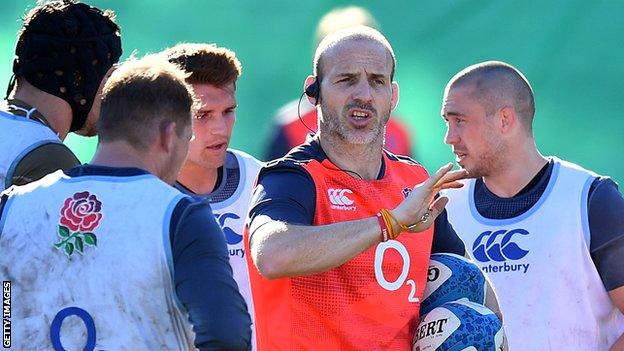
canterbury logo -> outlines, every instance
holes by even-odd
[[[521,248],[512,240],[515,234],[526,235],[530,233],[523,229],[514,229],[512,230],[485,231],[478,236],[475,241],[472,248],[474,257],[479,261],[484,262],[494,261],[501,262],[508,260],[517,260],[522,258],[527,255],[529,251]]]
[[[354,193],[351,190],[347,189],[328,189],[328,194],[330,203],[334,205],[343,206],[348,206],[353,205],[354,201],[348,198],[346,194],[350,194]]]

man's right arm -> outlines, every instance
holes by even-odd
[[[344,263],[381,240],[381,230],[375,217],[323,225],[313,226],[309,198],[315,193],[313,181],[305,171],[293,169],[277,169],[260,175],[253,197],[250,213],[249,240],[251,258],[262,275],[269,279],[292,276],[307,275],[326,271]],[[443,187],[457,186],[455,180],[465,176],[462,171],[447,173],[451,167],[447,167],[444,171],[440,171],[433,177],[415,188],[407,199],[393,210],[395,217],[405,224],[415,223],[429,210],[431,214],[431,220],[418,226],[417,231],[422,231],[428,228],[436,217],[443,209],[445,201],[434,201],[433,196]],[[293,193],[308,194],[307,199]],[[398,232],[398,224],[393,223]]]
[[[68,147],[61,143],[48,143],[39,146],[28,153],[18,162],[13,172],[10,176],[12,185],[23,185],[40,179],[49,174],[59,170],[66,170],[74,167],[80,165],[80,161],[78,159]]]
[[[377,242],[381,234],[375,220],[370,220],[370,223],[355,221],[345,222],[321,226],[312,226],[315,207],[315,188],[312,179],[305,171],[296,168],[275,169],[261,175],[252,197],[250,232],[251,257],[262,275],[269,279],[290,276],[307,275],[325,271],[343,263]],[[333,235],[322,235],[331,231]],[[295,193],[292,189],[298,189]]]

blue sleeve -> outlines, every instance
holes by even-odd
[[[309,174],[302,169],[291,167],[281,167],[277,168],[263,169],[258,176],[258,181],[251,200],[249,217],[252,222],[255,217],[260,215],[264,215],[268,216],[274,220],[278,220],[293,224],[308,225],[312,225],[314,216],[316,199],[316,192],[313,180]]]
[[[463,256],[465,255],[465,247],[463,242],[456,233],[448,219],[446,208],[436,219],[434,225],[433,243],[432,246],[431,254],[438,253],[452,253]]]
[[[272,160],[280,158],[287,154],[291,148],[289,141],[285,133],[284,127],[280,125],[274,125],[274,128],[276,131],[271,137],[270,143],[265,155],[266,160]]]
[[[624,261],[624,198],[618,190],[618,185],[609,178],[597,178],[591,185],[588,201],[588,216],[590,232],[590,250],[593,261],[607,291],[624,286],[624,269],[621,268]]]
[[[197,201],[185,198],[175,207],[172,217],[170,230],[174,270],[175,290],[179,300],[189,313],[189,319],[196,335],[195,346],[200,350],[249,350],[251,338],[251,320],[244,300],[233,277],[223,233],[216,222],[209,205],[206,201]]]

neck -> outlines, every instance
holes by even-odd
[[[187,160],[187,161],[182,168],[178,176],[178,181],[196,194],[209,194],[214,190],[218,177],[218,168],[206,168]]]
[[[323,150],[331,162],[338,167],[343,170],[353,177],[357,177],[349,172],[356,172],[362,179],[369,180],[376,179],[379,173],[382,163],[382,158],[383,136],[378,138],[369,144],[352,144],[336,137],[331,136],[327,137],[319,131],[319,142]]]
[[[111,167],[134,167],[143,169],[153,174],[158,175],[159,169],[158,165],[154,163],[155,157],[150,157],[148,151],[144,152],[139,151],[127,143],[123,141],[104,142],[100,141],[95,154],[90,164]]]
[[[42,91],[36,88],[21,78],[9,97],[9,99],[15,99],[20,100],[31,106],[36,108],[39,113],[44,117],[53,130],[58,135],[61,140],[64,140],[69,131],[72,119],[72,110],[68,103],[60,98]]]
[[[483,177],[483,181],[491,192],[500,197],[507,198],[512,197],[519,193],[535,176],[548,161],[545,157],[540,154],[536,147],[533,139],[531,138],[524,143],[514,147],[514,149],[507,152],[513,154],[502,158],[507,161],[497,170],[490,172],[491,174]]]

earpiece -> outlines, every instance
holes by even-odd
[[[304,92],[307,96],[315,99],[315,104],[316,106],[319,102],[320,92],[320,85],[318,77],[317,77],[312,84],[308,85],[305,89]]]

